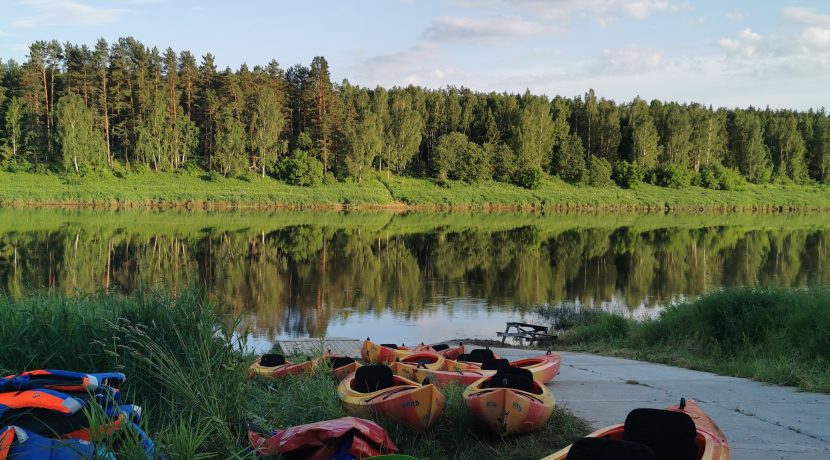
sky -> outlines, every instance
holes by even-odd
[[[225,1],[203,0],[0,0],[0,58],[24,61],[31,41],[53,39],[93,45],[100,36],[111,42],[122,36],[133,36],[146,45],[192,51],[197,56],[213,52],[220,67],[265,64],[275,58],[284,69],[298,63],[308,65],[313,57],[322,54],[329,62],[333,80],[368,86],[402,86],[413,84],[429,87],[462,86],[482,91],[530,92],[550,95],[577,96],[593,88],[599,96],[622,102],[638,97],[730,107],[747,106],[802,109],[830,107],[830,3],[826,0],[779,1],[769,0],[383,0]]]

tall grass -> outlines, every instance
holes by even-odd
[[[296,376],[275,381],[247,379],[245,369],[254,357],[244,354],[244,343],[236,342],[233,322],[225,323],[199,290],[185,291],[174,298],[154,291],[140,290],[128,297],[104,294],[74,299],[57,296],[28,297],[18,302],[0,296],[0,373],[12,373],[35,368],[59,368],[80,371],[118,370],[125,373],[124,402],[140,404],[144,409],[143,429],[155,439],[159,452],[170,459],[229,458],[253,458],[243,429],[246,419],[274,429],[346,416],[337,395],[336,382],[330,375]],[[557,450],[590,430],[586,423],[563,410],[557,410],[549,424],[539,432],[523,436],[502,439],[481,431],[472,422],[461,397],[462,388],[452,387],[446,390],[448,404],[445,415],[433,429],[421,435],[408,428],[380,420],[402,452],[424,459],[469,459],[486,457],[500,459],[535,459]],[[137,437],[126,434],[99,440],[112,447],[120,458],[143,458]],[[100,424],[102,414],[92,414]]]
[[[94,297],[73,299],[54,296],[29,297],[17,303],[0,297],[0,311],[4,317],[0,324],[0,369],[6,373],[38,368],[55,368],[82,371],[117,370],[126,373],[125,399],[140,405],[145,409],[145,429],[156,437],[161,449],[172,458],[191,458],[202,455],[227,458],[236,456],[246,448],[239,429],[245,416],[247,382],[244,371],[246,359],[233,339],[232,329],[217,326],[217,318],[200,291],[187,291],[174,299],[152,291],[138,291],[130,297],[100,294]],[[121,451],[118,456],[129,456],[127,452]]]
[[[710,371],[722,374],[751,378],[771,383],[795,386],[806,390],[830,392],[830,291],[822,288],[789,289],[735,288],[713,292],[691,302],[670,306],[655,319],[639,321],[606,313],[597,315],[591,320],[576,326],[562,337],[561,344],[567,348],[604,352]]]

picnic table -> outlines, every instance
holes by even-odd
[[[555,340],[557,336],[548,333],[548,327],[526,323],[518,322],[507,322],[506,327],[504,332],[497,332],[497,336],[502,337],[502,344],[505,343],[506,338],[510,337],[519,339],[520,343],[524,340],[531,341],[529,342],[544,340]],[[516,331],[511,332],[511,328]]]

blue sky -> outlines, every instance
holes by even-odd
[[[825,0],[782,1],[584,0],[426,0],[252,1],[127,0],[113,1],[74,0],[0,0],[0,59],[25,60],[27,44],[39,38],[93,44],[99,36],[111,41],[120,36],[133,36],[148,45],[190,51],[198,56],[212,51],[219,66],[266,63],[274,57],[285,68],[323,54],[329,61],[333,78],[367,86],[417,84],[430,87],[457,85],[485,91],[524,91],[575,96],[593,87],[599,95],[624,102],[637,96],[732,107],[752,105],[803,109],[830,106],[830,3]]]

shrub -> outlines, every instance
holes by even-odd
[[[318,185],[323,181],[323,166],[321,162],[315,158],[311,157],[306,151],[297,149],[290,155],[281,159],[277,166],[277,176],[282,180],[291,185],[309,186]]]
[[[612,177],[615,182],[621,187],[630,189],[635,187],[643,181],[644,174],[640,167],[636,164],[625,161],[619,161],[614,165]]]
[[[541,169],[537,167],[529,167],[520,170],[516,173],[514,175],[511,182],[515,185],[533,190],[538,188],[541,184],[542,177],[543,173]]]
[[[699,172],[693,179],[693,184],[699,186],[716,190],[741,190],[746,182],[738,171],[725,167],[719,164],[712,164],[701,167]]]
[[[587,169],[587,183],[590,185],[600,187],[605,187],[613,185],[614,183],[611,178],[612,174],[612,166],[607,160],[591,155],[588,160]]]
[[[660,186],[677,189],[688,187],[691,183],[694,176],[693,172],[681,166],[668,164],[661,166],[655,171],[655,179],[653,183]]]

